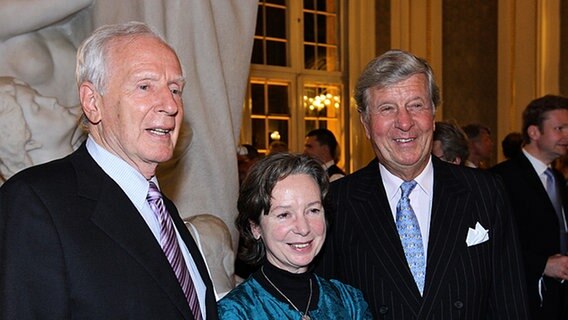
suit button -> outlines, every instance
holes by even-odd
[[[379,312],[382,316],[383,315],[387,314],[389,310],[388,306],[384,305],[381,305],[379,308]]]
[[[459,301],[455,301],[453,305],[454,305],[455,308],[459,309],[463,308],[464,305],[463,302],[458,300]]]

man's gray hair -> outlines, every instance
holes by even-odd
[[[381,89],[405,80],[416,74],[424,74],[428,82],[428,88],[433,110],[440,104],[440,96],[439,89],[434,79],[433,71],[427,61],[408,52],[400,50],[390,50],[369,62],[358,79],[355,89],[354,96],[356,103],[358,112],[366,118],[368,117],[368,108],[370,101],[369,89],[374,88]]]
[[[79,47],[77,53],[76,80],[77,86],[86,81],[91,82],[102,95],[105,92],[107,83],[107,66],[108,56],[107,58],[109,44],[115,39],[123,37],[133,38],[136,36],[148,36],[158,39],[175,52],[163,38],[154,30],[145,23],[134,21],[121,24],[105,25],[95,30]]]

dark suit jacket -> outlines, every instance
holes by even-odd
[[[329,177],[330,177],[335,174],[340,174],[344,176],[345,174],[345,172],[339,168],[335,163],[334,165],[330,166],[326,171]]]
[[[494,176],[489,173],[445,163],[434,157],[434,186],[424,296],[420,295],[408,266],[382,182],[377,159],[366,167],[333,183],[328,198],[326,214],[330,215],[330,230],[316,270],[325,277],[338,279],[362,290],[376,319],[517,319],[527,319],[526,296],[519,247],[502,187]],[[477,221],[489,232],[489,241],[469,247],[465,244],[469,227],[474,229]]]
[[[527,157],[522,153],[517,157],[497,165],[491,169],[501,176],[511,201],[518,226],[520,240],[525,268],[530,307],[534,319],[559,319],[560,295],[561,285],[557,280],[545,277],[546,290],[544,292],[544,301],[542,309],[540,305],[540,299],[538,291],[538,282],[544,270],[548,257],[560,253],[559,221],[549,197],[539,177]],[[563,183],[564,179],[559,172],[555,172],[556,180],[559,184],[558,189],[563,191],[564,208],[568,208],[566,201],[565,187]]]
[[[83,144],[77,151],[65,158],[43,165],[30,168],[16,175],[0,188],[0,319],[193,319],[188,303],[163,251],[140,214],[122,190],[94,161]],[[165,198],[165,203],[179,232],[193,257],[206,286],[207,319],[217,319],[213,287],[204,262],[193,239],[185,227],[173,203]]]

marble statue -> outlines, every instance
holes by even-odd
[[[79,121],[80,107],[68,108],[60,105],[55,98],[42,96],[26,83],[10,77],[0,77],[0,173],[4,180],[10,177],[17,172],[31,165],[43,163],[69,154],[78,146],[84,137]]]
[[[74,77],[76,47],[92,29],[87,9],[95,0],[25,0],[2,0],[0,4],[0,76],[10,76],[25,82],[34,88],[43,96],[57,98],[60,104],[69,106],[78,104],[78,97]]]
[[[227,226],[219,217],[209,214],[199,214],[185,219],[186,226],[194,238],[200,249],[206,262],[214,287],[217,300],[221,299],[222,297],[235,287],[235,279],[234,268],[235,254],[232,248],[232,242],[231,235]]]

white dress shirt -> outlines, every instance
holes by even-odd
[[[433,195],[433,167],[431,159],[421,173],[414,179],[417,183],[417,185],[410,194],[410,203],[417,218],[419,224],[422,237],[425,258],[427,257],[428,241],[431,217],[431,211]],[[387,196],[393,217],[396,224],[396,206],[400,199],[401,195],[400,185],[405,181],[392,174],[381,164],[379,164],[380,172]]]

